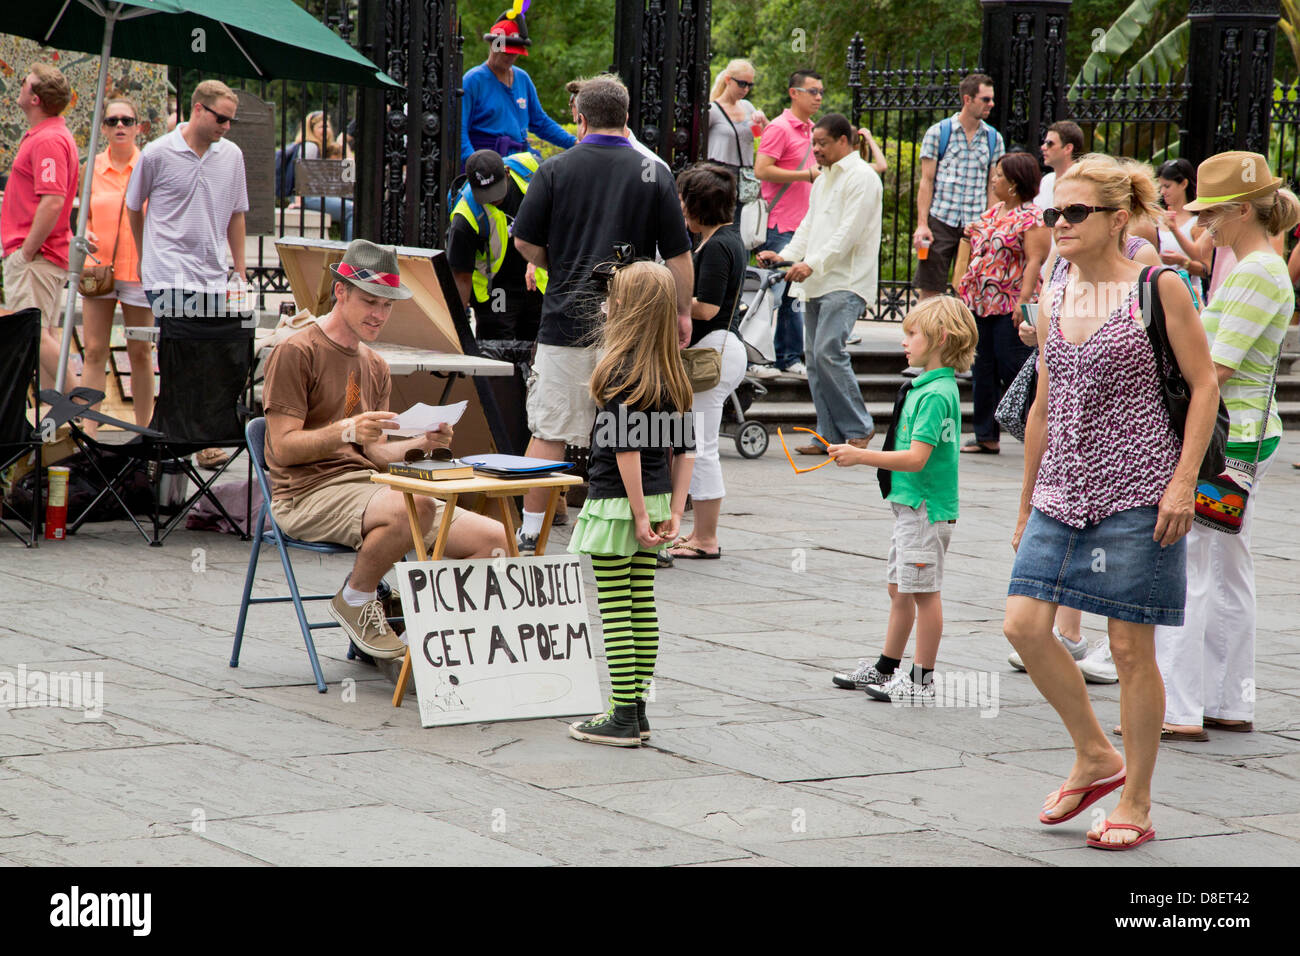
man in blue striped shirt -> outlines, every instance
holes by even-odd
[[[950,269],[965,228],[996,202],[991,185],[990,169],[1005,152],[1002,136],[984,121],[994,106],[994,89],[991,77],[976,73],[964,78],[959,87],[963,106],[958,113],[928,128],[921,145],[921,176],[917,191],[918,218],[912,242],[920,261],[913,281],[922,299],[943,293],[948,286]]]

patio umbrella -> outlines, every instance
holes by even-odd
[[[200,68],[207,71],[265,79],[319,80],[371,87],[399,85],[292,0],[26,0],[20,3],[6,1],[0,10],[0,31],[33,39],[56,48],[101,54],[87,157],[97,155],[110,54],[124,58]],[[89,211],[90,176],[82,182],[77,232],[69,253],[68,288],[56,389],[62,392],[70,343],[76,290],[87,252],[85,235]]]

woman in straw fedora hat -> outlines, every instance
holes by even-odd
[[[1157,656],[1166,687],[1165,738],[1206,740],[1205,727],[1246,733],[1253,729],[1256,602],[1253,560],[1249,548],[1261,481],[1273,462],[1282,432],[1272,387],[1284,335],[1294,309],[1294,296],[1286,264],[1268,238],[1292,227],[1300,217],[1300,202],[1269,169],[1264,155],[1237,151],[1218,154],[1199,165],[1196,200],[1184,206],[1212,236],[1216,247],[1230,249],[1238,262],[1201,313],[1217,377],[1230,420],[1227,454],[1231,477],[1250,491],[1239,533],[1229,534],[1196,525],[1188,535],[1186,621],[1182,627],[1159,627],[1156,633]]]
[[[1125,257],[1125,231],[1132,217],[1152,214],[1156,193],[1149,169],[1131,161],[1096,155],[1082,158],[1056,182],[1053,207],[1043,211],[1043,222],[1053,229],[1058,255],[1070,263],[1069,272],[1044,295],[1038,390],[1027,421],[1021,512],[1012,543],[1017,552],[1009,586],[1004,630],[1032,680],[1065,723],[1076,752],[1063,786],[1045,798],[1038,820],[1052,826],[1075,818],[1107,794],[1123,787],[1117,807],[1107,816],[1094,809],[1086,845],[1108,850],[1126,850],[1152,839],[1151,788],[1165,698],[1154,646],[1155,624],[1182,624],[1186,584],[1184,538],[1192,524],[1197,473],[1212,431],[1218,398],[1209,352],[1188,290],[1174,272],[1160,273],[1154,287],[1164,308],[1171,345],[1193,392],[1183,442],[1171,429],[1153,349],[1148,342],[1138,301],[1145,267]],[[1120,707],[1127,730],[1124,755],[1117,751],[1098,722],[1079,669],[1069,651],[1053,636],[1052,624],[1059,605],[1105,615],[1121,693]]]

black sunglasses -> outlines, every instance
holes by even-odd
[[[746,90],[752,90],[755,85],[755,81],[743,81],[736,79],[733,76],[732,81]]]
[[[1058,220],[1063,217],[1068,223],[1075,224],[1082,223],[1090,215],[1095,212],[1103,212],[1118,211],[1118,207],[1100,206],[1090,206],[1076,203],[1068,205],[1063,209],[1051,207],[1043,210],[1043,219],[1046,226],[1050,228],[1055,226]]]
[[[234,116],[230,116],[217,112],[200,101],[198,105],[205,109],[216,119],[219,124],[233,124],[237,122]]]
[[[113,127],[121,126],[130,128],[135,125],[137,121],[134,117],[104,117],[103,122],[104,126]]]
[[[453,456],[450,448],[438,447],[427,451],[417,448],[408,449],[403,456],[406,463],[413,463],[423,460],[438,461],[451,461]]]

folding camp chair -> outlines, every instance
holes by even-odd
[[[311,631],[318,628],[340,627],[335,621],[308,623],[303,605],[304,601],[333,599],[334,594],[301,595],[289,556],[289,549],[298,549],[323,554],[353,554],[353,548],[337,544],[306,542],[287,535],[278,526],[270,510],[271,494],[266,472],[265,455],[266,419],[260,416],[250,421],[246,427],[246,445],[255,476],[262,493],[262,505],[257,523],[251,526],[252,544],[230,663],[231,667],[237,668],[249,605],[259,603],[280,603],[292,600],[319,692],[326,693],[326,686]],[[261,547],[265,543],[275,544],[291,593],[287,596],[253,598],[251,592]]]
[[[167,317],[163,319],[159,344],[160,391],[148,431],[89,411],[82,416],[113,423],[141,434],[123,444],[109,444],[87,434],[72,420],[72,439],[83,452],[105,487],[80,514],[68,522],[68,534],[76,533],[102,498],[110,494],[151,546],[158,546],[185,518],[200,498],[206,497],[226,520],[236,527],[246,526],[232,517],[210,489],[246,447],[241,417],[246,417],[253,348],[253,328],[244,326],[238,317]],[[152,537],[141,525],[121,496],[123,481],[143,461],[155,468]],[[164,525],[161,501],[163,462],[177,461],[179,470],[197,487]],[[193,454],[211,447],[232,450],[231,457],[204,479],[189,460]],[[108,456],[123,456],[126,460],[110,476],[102,466]],[[58,401],[65,398],[54,391],[41,394],[44,401]]]
[[[7,497],[0,501],[0,525],[29,547],[35,546],[41,529],[41,505],[43,474],[41,434],[29,418],[31,407],[30,396],[39,393],[41,317],[40,309],[30,308],[0,317],[0,339],[6,343],[6,348],[0,351],[0,473],[14,469],[30,456],[35,477],[30,514],[25,516],[11,505]],[[24,531],[9,523],[5,517],[13,519]]]

